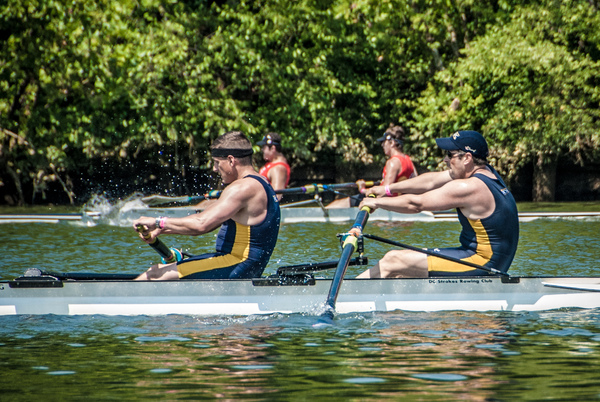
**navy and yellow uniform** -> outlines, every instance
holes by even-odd
[[[490,268],[494,268],[503,272],[507,272],[512,262],[516,252],[519,234],[518,214],[515,200],[503,181],[499,177],[495,170],[496,180],[481,174],[473,175],[483,181],[493,194],[495,202],[495,209],[489,217],[482,219],[472,220],[465,217],[461,211],[457,209],[459,221],[462,226],[460,238],[461,247],[456,248],[436,249],[430,250],[440,254],[456,258]],[[487,271],[474,268],[430,255],[428,259],[429,276],[480,275],[488,275]]]
[[[258,176],[251,175],[245,177],[250,177],[259,181],[265,190],[268,200],[266,217],[262,223],[252,226],[243,225],[230,219],[222,224],[217,236],[216,253],[207,253],[182,260],[177,265],[180,279],[234,279],[260,277],[270,258],[277,240],[280,223],[280,209],[277,197],[271,186]]]

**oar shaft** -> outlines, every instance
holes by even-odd
[[[157,195],[153,195],[141,198],[142,202],[147,205],[152,206],[160,205],[170,203],[186,203],[197,202],[202,201],[206,199],[212,199],[219,198],[221,191],[217,190],[213,190],[206,194],[195,196],[177,196],[177,197]]]
[[[387,239],[374,235],[367,234],[363,234],[364,237],[375,240],[392,245],[415,251],[450,261],[486,271],[494,274],[508,276],[510,275],[506,273],[493,268],[486,267],[481,265],[458,259],[450,256],[446,256],[441,254],[424,249],[405,244],[395,241]]]
[[[326,311],[334,311],[336,302],[342,282],[348,267],[350,259],[356,248],[357,244],[357,238],[352,235],[348,235],[344,243],[344,247],[331,284],[329,293],[325,303]]]
[[[294,187],[283,189],[274,191],[278,194],[310,194],[322,192],[324,191],[323,185],[317,184],[311,184],[306,186],[298,187]]]
[[[325,304],[325,310],[321,317],[321,321],[326,322],[332,321],[334,314],[336,301],[351,257],[358,245],[358,237],[353,233],[347,233],[343,239],[342,253],[335,272]],[[365,206],[358,213],[352,228],[357,228],[362,231],[368,220],[371,209]]]
[[[277,275],[295,275],[308,273],[312,273],[323,270],[332,269],[336,268],[339,262],[339,260],[335,261],[331,261],[316,263],[301,264],[286,266],[279,267],[277,270]],[[368,257],[362,257],[360,258],[355,258],[351,260],[348,265],[364,265],[368,264]]]
[[[299,187],[293,187],[274,191],[278,194],[308,194],[319,193],[329,191],[335,191],[341,189],[352,188],[356,188],[358,187],[357,183],[353,182],[348,183],[328,184],[311,184]],[[368,187],[374,186],[379,184],[379,181],[366,181],[365,184]]]

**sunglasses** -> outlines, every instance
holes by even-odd
[[[464,155],[464,152],[458,151],[447,151],[446,156],[450,159],[452,159],[457,156],[460,156]]]

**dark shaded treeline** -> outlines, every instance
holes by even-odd
[[[96,2],[56,0],[42,2],[7,0],[0,8],[0,202],[9,204],[54,203],[83,203],[94,192],[122,198],[134,192],[201,193],[217,184],[209,174],[208,146],[214,137],[229,129],[241,129],[256,141],[268,130],[282,133],[296,184],[377,178],[384,159],[376,139],[391,122],[402,124],[407,130],[406,148],[423,171],[440,168],[441,153],[436,149],[434,139],[460,129],[475,129],[485,134],[492,146],[492,164],[505,175],[520,200],[600,199],[600,18],[597,1],[338,1],[264,1],[246,2],[101,0]]]

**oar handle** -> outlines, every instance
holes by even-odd
[[[157,237],[155,237],[153,242],[147,243],[161,256],[165,263],[172,263],[178,261],[177,255]],[[147,240],[150,238],[150,234],[146,232],[149,229],[145,226],[140,224],[136,226],[136,230]]]

